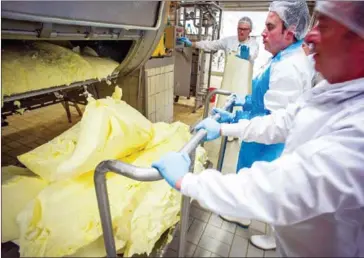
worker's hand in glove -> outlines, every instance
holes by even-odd
[[[242,45],[240,48],[240,53],[236,56],[242,59],[249,60],[250,51],[249,47],[245,46],[247,45]]]
[[[192,45],[192,43],[188,38],[184,37],[180,37],[178,38],[177,39],[177,43],[186,43],[184,44],[188,47],[191,47]]]
[[[183,177],[187,174],[191,163],[188,153],[170,152],[165,155],[158,161],[153,163],[152,167],[157,169],[159,172],[168,183],[172,187],[178,190],[180,190]]]
[[[219,114],[220,117],[217,120],[218,123],[230,123],[232,122],[234,118],[234,114],[231,113],[222,109],[218,108],[213,108],[211,112],[213,116],[214,115]]]
[[[245,103],[245,99],[240,98],[237,94],[232,94],[231,96],[230,94],[228,101],[233,98],[234,99],[234,103],[233,106],[238,106],[243,107]]]
[[[203,129],[204,129],[207,131],[207,135],[205,139],[207,141],[211,141],[220,137],[221,134],[220,129],[221,131],[221,126],[218,122],[211,118],[206,118],[198,124],[197,124],[195,128],[197,131]]]

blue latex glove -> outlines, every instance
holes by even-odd
[[[203,120],[198,124],[197,124],[195,128],[197,131],[201,129],[205,129],[207,131],[207,135],[205,139],[205,141],[211,141],[220,137],[220,132],[221,126],[218,122],[211,118],[207,118]]]
[[[240,53],[236,56],[242,59],[249,60],[250,51],[249,47],[245,46],[247,45],[242,45],[240,48]]]
[[[157,169],[159,172],[168,183],[172,187],[176,189],[176,185],[178,181],[182,179],[188,172],[191,162],[188,153],[171,152],[164,155],[159,161],[152,163],[152,167]]]
[[[218,118],[217,121],[219,123],[228,123],[232,122],[234,118],[234,114],[231,113],[222,109],[218,108],[213,108],[211,113],[213,114],[211,115],[219,114],[220,116],[219,120]]]
[[[232,98],[234,98],[234,102],[233,106],[238,106],[243,107],[245,103],[245,99],[241,99],[238,95],[234,94],[232,94],[231,96],[230,94],[229,101]]]
[[[187,47],[191,47],[192,45],[192,43],[188,38],[184,37],[181,37],[177,38],[177,43],[184,43]]]

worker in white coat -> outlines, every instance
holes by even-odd
[[[211,140],[223,135],[238,135],[246,141],[259,141],[267,144],[285,141],[285,148],[281,157],[272,162],[257,162],[249,169],[244,169],[244,173],[223,175],[214,169],[208,169],[197,175],[189,173],[190,159],[186,153],[169,153],[153,164],[170,185],[185,195],[197,200],[200,204],[216,213],[264,221],[274,226],[278,252],[281,256],[300,257],[364,257],[364,86],[364,1],[317,1],[315,10],[318,16],[318,24],[306,37],[306,42],[314,44],[315,56],[315,67],[326,79],[300,97],[298,101],[287,108],[276,111],[270,115],[249,120],[242,120],[237,124],[220,124],[210,118],[204,119],[198,127],[207,130],[207,140]]]
[[[266,50],[272,54],[272,57],[257,76],[252,80],[252,94],[245,97],[239,105],[242,106],[243,110],[238,110],[233,113],[226,112],[219,109],[214,109],[221,117],[217,122],[228,123],[237,123],[242,119],[252,119],[258,116],[265,116],[277,110],[286,108],[290,103],[294,103],[297,99],[301,95],[312,87],[312,73],[314,70],[305,53],[302,46],[304,37],[308,29],[310,18],[307,3],[303,0],[295,1],[274,1],[270,6],[266,21],[266,29],[262,32],[263,42]],[[237,174],[241,172],[243,168],[250,168],[255,161],[265,161],[269,162],[274,160],[280,156],[284,148],[284,142],[272,144],[264,144],[257,141],[244,141],[243,139],[240,148],[236,170]],[[267,250],[275,249],[276,245],[273,231],[269,228],[267,235],[253,235],[250,239],[251,243],[260,249]],[[243,227],[247,227],[251,224],[251,220],[226,216],[220,216],[225,220],[236,223]]]
[[[182,43],[183,42],[186,46],[196,48],[202,49],[206,51],[213,51],[224,50],[225,54],[225,58],[227,58],[228,54],[232,52],[239,53],[240,46],[245,46],[249,48],[249,60],[253,63],[256,58],[257,58],[259,50],[259,46],[255,39],[249,36],[253,27],[253,23],[249,17],[243,17],[238,21],[237,32],[237,36],[233,36],[227,37],[217,40],[210,41],[206,40],[195,42],[191,42],[188,38],[184,37],[178,38],[177,41]]]

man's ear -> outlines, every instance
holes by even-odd
[[[288,29],[286,29],[284,33],[284,39],[288,41],[293,42],[295,41],[295,36],[292,30]]]

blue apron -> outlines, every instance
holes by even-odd
[[[273,63],[280,61],[283,55],[296,49],[302,46],[302,40],[293,44],[273,57],[263,72],[253,79],[252,84],[252,94],[247,96],[246,95],[243,111],[236,111],[236,114],[233,123],[237,123],[241,119],[251,119],[257,116],[262,116],[269,115],[271,112],[265,108],[264,101],[264,96],[269,88],[271,67]],[[275,160],[282,154],[284,147],[284,143],[274,144],[264,144],[253,142],[242,142],[239,154],[237,169],[237,174],[241,168],[250,168],[255,161],[265,161],[269,162]]]

